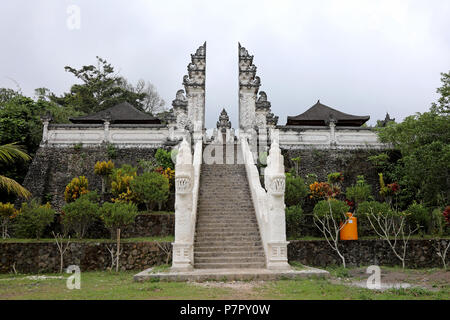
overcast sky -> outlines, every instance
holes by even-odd
[[[285,124],[287,115],[296,115],[303,112],[319,99],[325,104],[347,113],[371,116],[370,124],[384,117],[387,111],[398,120],[416,112],[424,112],[437,97],[436,88],[440,86],[440,72],[450,71],[450,0],[416,1],[343,1],[186,1],[162,1],[24,0],[0,2],[0,87],[15,87],[15,80],[26,95],[32,95],[36,87],[46,87],[58,94],[68,91],[75,78],[63,70],[66,65],[77,67],[95,63],[95,55],[106,58],[123,76],[135,84],[140,78],[152,82],[169,106],[179,88],[192,52],[207,40],[206,111],[207,127],[213,127],[223,106],[229,111],[233,127],[237,128],[238,93],[237,44],[239,40],[253,55],[264,90],[272,104],[272,112],[281,117],[279,124]],[[67,12],[71,5],[77,5],[80,10],[80,24],[78,29],[72,15]]]

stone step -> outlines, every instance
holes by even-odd
[[[206,263],[221,264],[242,263],[264,263],[265,262],[263,257],[250,257],[245,256],[241,257],[236,257],[232,258],[228,257],[200,257],[194,258],[194,265]]]
[[[222,252],[212,251],[210,252],[206,251],[194,252],[194,257],[202,258],[205,257],[227,257],[232,258],[245,256],[248,257],[263,257],[264,259],[264,253],[260,250],[249,250],[245,251],[236,251]]]
[[[260,240],[250,241],[239,241],[239,242],[227,240],[222,240],[224,241],[218,240],[214,240],[212,241],[204,242],[200,242],[194,241],[194,245],[198,246],[207,247],[227,247],[239,245],[252,247],[256,246],[260,246],[262,245]]]
[[[200,235],[202,236],[197,236],[195,240],[195,243],[199,244],[203,243],[208,244],[212,242],[220,241],[225,242],[241,242],[260,241],[259,235],[257,236],[223,236],[219,234],[218,235],[212,236],[208,236]]]
[[[249,232],[247,231],[232,230],[228,230],[220,232],[212,231],[206,231],[196,232],[196,236],[201,237],[205,237],[224,236],[228,236],[232,237],[235,236],[239,237],[246,236],[259,237],[259,233],[257,229],[255,227],[254,231]]]
[[[259,262],[243,262],[241,263],[194,263],[194,268],[201,269],[231,269],[235,268],[239,269],[252,268],[265,268],[265,263]]]
[[[197,226],[216,224],[221,224],[225,226],[229,226],[231,228],[240,225],[257,225],[257,220],[255,219],[245,219],[241,217],[235,217],[225,218],[219,215],[215,216],[211,215],[207,217],[201,217],[197,219]]]
[[[261,244],[259,245],[253,245],[251,246],[239,244],[235,244],[233,245],[225,246],[201,245],[195,246],[194,251],[194,253],[211,253],[209,252],[218,253],[220,252],[225,253],[229,253],[233,252],[233,253],[245,251],[252,252],[252,253],[259,250],[260,252],[264,252]]]
[[[198,226],[196,230],[196,234],[199,235],[203,233],[203,232],[210,233],[220,233],[229,232],[233,230],[228,227],[222,227],[224,228],[217,227],[213,227],[209,228],[209,227]],[[245,227],[237,228],[234,230],[241,232],[245,232],[249,233],[258,231],[258,230],[256,226],[255,227],[251,227],[249,228]]]

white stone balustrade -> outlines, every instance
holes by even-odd
[[[240,146],[241,146],[249,184],[256,214],[262,241],[266,257],[266,265],[268,269],[290,269],[287,258],[287,245],[285,229],[285,206],[284,202],[285,184],[285,180],[283,158],[277,142],[273,141],[269,153],[267,160],[268,165],[265,171],[265,184],[267,191],[261,186],[258,169],[255,164],[255,159],[251,150],[246,135],[240,136]]]
[[[184,139],[180,145],[178,151],[175,168],[175,240],[173,244],[173,257],[172,270],[189,270],[193,269],[193,248],[195,229],[200,176],[200,170],[202,159],[202,140],[198,139],[195,143],[194,150],[194,157],[192,157],[190,144]]]

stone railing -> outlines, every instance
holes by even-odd
[[[184,139],[179,148],[176,161],[175,174],[175,240],[173,244],[173,257],[172,270],[191,270],[193,267],[193,247],[195,231],[198,198],[200,179],[200,172],[202,160],[202,139],[196,140],[194,147],[194,155],[192,158],[191,148],[188,142]]]
[[[261,186],[258,169],[255,164],[255,160],[246,136],[240,138],[240,143],[250,189],[263,245],[266,257],[266,265],[268,269],[288,269],[286,233],[284,196],[285,188],[285,180],[283,160],[279,146],[276,142],[272,142],[267,161],[267,167],[265,170],[265,186],[267,191]]]
[[[44,125],[43,136],[41,146],[66,147],[72,146],[78,144],[85,146],[97,146],[110,143],[118,146],[129,147],[156,147],[161,145],[166,141],[169,136],[169,131],[167,125],[155,124],[140,124],[138,125],[110,124],[106,122],[103,124],[58,124]]]
[[[301,149],[305,148],[330,149],[384,149],[389,146],[379,141],[377,133],[370,128],[352,127],[337,127],[332,121],[329,126],[277,126],[280,146],[284,149]]]

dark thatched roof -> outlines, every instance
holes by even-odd
[[[322,126],[327,125],[332,120],[336,121],[336,126],[360,126],[370,119],[370,116],[359,116],[347,114],[327,106],[320,103],[320,99],[318,102],[302,114],[295,116],[288,116],[286,125],[301,126]]]
[[[109,119],[110,123],[123,124],[159,124],[162,122],[158,119],[137,109],[133,106],[127,102],[123,102],[112,107],[98,112],[93,114],[78,117],[74,118],[68,118],[73,123],[83,124],[88,124],[103,123],[105,119]]]

